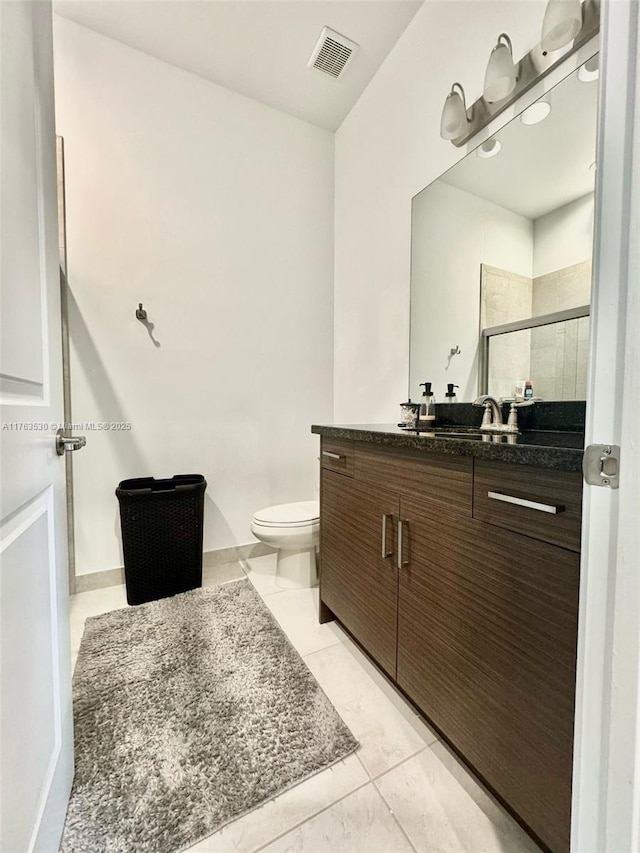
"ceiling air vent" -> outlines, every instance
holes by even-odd
[[[328,27],[324,27],[308,63],[308,67],[317,69],[337,79],[342,75],[349,64],[359,45]]]

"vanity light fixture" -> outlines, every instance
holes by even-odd
[[[543,43],[536,45],[516,63],[508,35],[501,34],[490,55],[485,77],[484,95],[476,100],[467,111],[462,86],[455,84],[445,102],[441,123],[441,136],[457,147],[463,146],[553,70],[597,35],[600,28],[600,0],[548,0],[543,27]],[[586,73],[595,74],[591,60],[579,78],[584,81]],[[541,107],[541,111],[549,108]]]
[[[548,117],[551,111],[551,104],[545,100],[539,100],[526,109],[520,116],[520,120],[523,125],[530,126],[541,122]]]
[[[463,87],[458,83],[454,83],[445,101],[441,117],[440,134],[443,139],[450,140],[454,140],[463,135],[466,131],[470,120],[467,114],[465,94]],[[460,91],[456,92],[456,86]]]
[[[582,28],[582,7],[581,0],[548,0],[542,27],[541,47],[543,51],[548,52],[556,51],[572,42]]]
[[[484,88],[484,99],[490,104],[502,100],[512,93],[516,85],[516,71],[513,58],[512,42],[507,34],[501,33],[498,38],[496,45],[492,49],[485,73]]]
[[[584,63],[578,70],[578,79],[582,82],[590,82],[598,79],[599,75],[599,54],[596,54]]]
[[[487,159],[496,155],[500,152],[502,145],[499,139],[495,137],[491,137],[484,141],[476,150],[476,156],[482,159]]]

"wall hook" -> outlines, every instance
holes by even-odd
[[[451,356],[458,354],[461,354],[460,348],[457,344],[455,348],[451,348],[450,351]]]
[[[147,311],[143,308],[143,304],[139,303],[135,313],[137,318],[145,327],[153,344],[157,349],[162,345],[154,338],[153,331],[156,325],[147,319]]]

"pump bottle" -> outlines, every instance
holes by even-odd
[[[420,383],[420,387],[424,387],[425,389],[422,396],[422,401],[420,409],[419,419],[422,421],[435,421],[435,399],[431,389],[433,384],[429,381],[424,383]]]
[[[447,403],[452,403],[456,402],[456,394],[455,389],[460,387],[459,386],[451,383],[447,384],[447,392],[445,396]]]

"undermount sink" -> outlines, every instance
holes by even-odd
[[[436,426],[431,430],[425,430],[421,429],[418,434],[425,436],[432,436],[436,438],[464,439],[468,440],[481,441],[492,443],[517,443],[517,434],[502,431],[496,432],[485,430],[475,427],[451,425],[452,426]]]
[[[468,438],[479,437],[485,434],[479,428],[459,425],[436,425],[431,429],[420,429],[420,433],[425,433],[434,434],[438,437],[463,437]]]
[[[481,437],[488,433],[483,433],[479,430],[466,430],[462,431],[452,430],[434,430],[437,437],[457,437],[472,438]]]
[[[434,427],[434,431],[439,433],[454,434],[467,434],[478,435],[482,434],[479,427],[474,427],[458,425],[438,425]]]
[[[465,425],[434,425],[432,428],[422,426],[416,430],[417,434],[425,437],[446,438],[463,439],[499,443],[516,443],[518,433],[512,433],[506,429],[500,430],[483,430],[478,427],[473,427]]]

